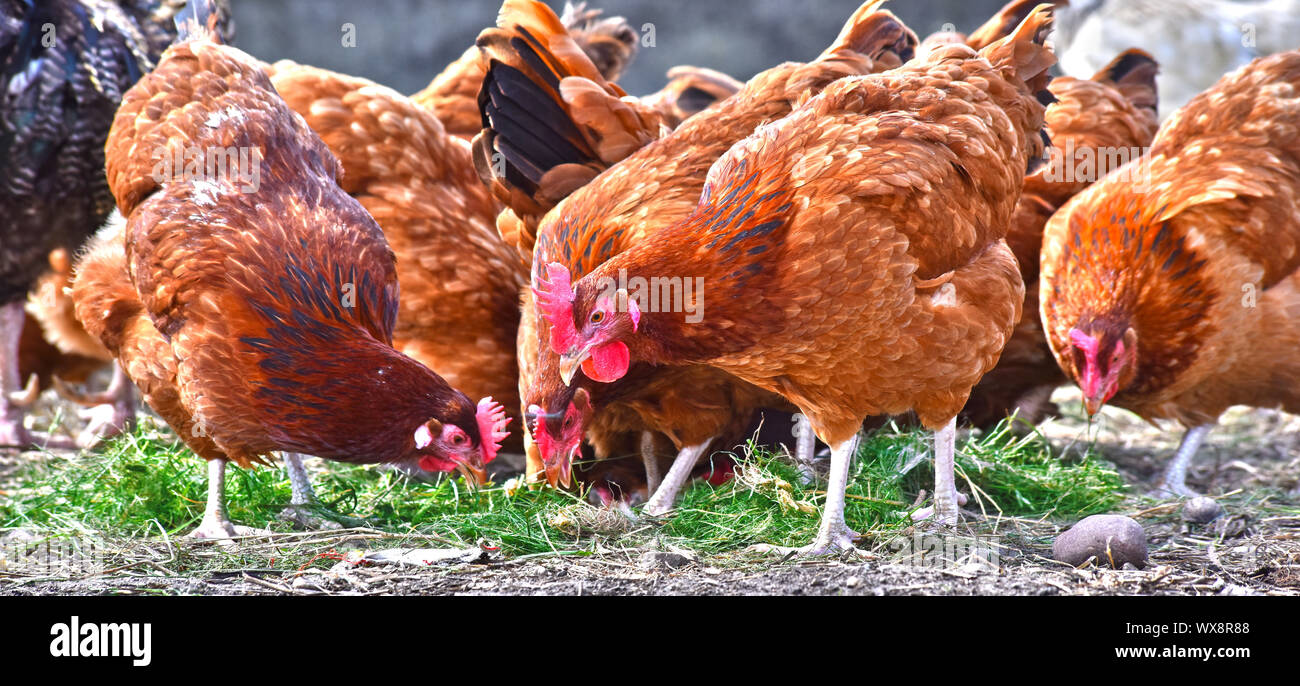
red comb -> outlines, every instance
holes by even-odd
[[[1089,357],[1095,358],[1097,354],[1099,342],[1097,338],[1089,335],[1076,328],[1071,328],[1069,332],[1070,341],[1073,345],[1081,350]]]
[[[501,404],[494,402],[492,398],[488,396],[480,400],[477,406],[476,419],[482,440],[482,450],[485,464],[495,458],[500,448],[501,441],[510,435],[506,427],[510,420]]]
[[[545,275],[538,274],[535,278],[536,285],[533,290],[537,308],[541,315],[551,326],[551,347],[558,355],[567,352],[577,343],[578,334],[573,321],[573,303],[575,296],[571,286],[570,273],[565,266],[557,262],[550,262],[545,269]]]

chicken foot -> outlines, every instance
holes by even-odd
[[[77,450],[77,445],[73,441],[30,431],[24,427],[25,409],[33,404],[39,395],[36,376],[31,376],[25,387],[21,385],[18,352],[25,316],[23,302],[18,302],[0,306],[0,446],[19,447],[39,446],[50,448]]]
[[[1187,430],[1174,457],[1168,465],[1157,490],[1165,491],[1173,495],[1185,497],[1194,497],[1201,495],[1188,487],[1185,482],[1188,470],[1193,459],[1200,446],[1215,425],[1203,424]]]
[[[102,440],[125,432],[135,423],[136,405],[134,386],[119,363],[114,360],[112,378],[107,389],[102,393],[86,395],[72,390],[57,376],[53,377],[54,388],[61,397],[87,408],[81,412],[81,417],[87,420],[87,424],[76,440],[78,446],[84,449],[92,448]]]
[[[956,430],[954,417],[942,428],[934,433],[934,462],[935,484],[933,499],[933,505],[916,511],[912,515],[913,521],[921,521],[932,517],[935,523],[946,526],[951,526],[957,523],[959,514],[958,507],[967,503],[967,497],[956,490],[955,481],[955,446]]]
[[[819,530],[812,544],[799,548],[765,545],[751,546],[752,551],[790,555],[823,555],[849,552],[859,555],[866,555],[853,544],[861,535],[848,527],[845,518],[845,494],[849,471],[861,440],[861,432],[836,446],[832,446],[830,471],[826,488],[826,500]]]
[[[290,504],[279,514],[282,520],[289,521],[309,530],[338,529],[347,526],[360,526],[365,523],[360,520],[343,516],[331,512],[318,500],[303,461],[303,455],[296,453],[284,453],[283,458],[290,482],[292,494]]]
[[[225,473],[227,461],[223,459],[212,459],[207,462],[208,478],[208,498],[203,518],[199,526],[186,538],[222,541],[226,545],[232,544],[229,539],[242,536],[267,535],[268,531],[233,524],[228,517],[225,502]]]
[[[705,453],[713,439],[709,439],[697,445],[683,447],[680,451],[669,471],[646,505],[644,512],[651,516],[662,516],[672,509],[678,494],[683,486],[687,483],[696,464]]]

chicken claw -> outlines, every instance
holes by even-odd
[[[842,526],[837,529],[824,533],[820,532],[812,544],[800,547],[790,547],[761,544],[751,546],[747,549],[752,552],[780,555],[786,557],[802,557],[836,555],[847,553],[862,559],[872,559],[876,556],[855,546],[856,541],[862,536],[846,526]]]
[[[280,519],[297,525],[306,530],[329,530],[366,525],[364,520],[334,513],[320,503],[314,492],[309,476],[303,463],[303,456],[296,453],[284,453],[284,464],[290,480],[292,494],[290,503],[279,515]]]
[[[226,548],[235,547],[234,538],[250,536],[269,535],[270,531],[244,526],[234,525],[229,519],[226,511],[224,493],[226,460],[220,459],[208,460],[208,499],[203,518],[199,526],[184,537],[193,540],[211,540]]]
[[[861,557],[872,557],[869,553],[856,548],[854,542],[862,536],[847,526],[845,519],[845,491],[849,470],[860,442],[860,434],[856,434],[849,439],[832,447],[831,466],[826,490],[827,496],[823,515],[818,533],[812,544],[803,547],[793,548],[765,545],[751,546],[750,551],[782,554],[788,556],[818,556],[845,552]]]

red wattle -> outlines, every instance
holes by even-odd
[[[589,358],[583,361],[582,368],[584,374],[594,381],[605,383],[615,381],[627,373],[630,362],[630,354],[627,345],[619,341],[613,341],[596,347],[592,350]]]
[[[428,472],[452,472],[456,468],[454,463],[429,455],[422,456],[418,463],[421,469]]]

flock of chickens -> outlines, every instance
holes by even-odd
[[[1166,476],[1168,490],[1184,494],[1186,465],[1218,416],[1232,404],[1300,410],[1300,50],[1261,58],[1222,79],[1158,126],[1154,59],[1129,49],[1091,78],[1050,77],[1053,6],[1016,0],[972,34],[939,33],[923,41],[874,0],[848,17],[838,38],[811,62],[780,64],[743,83],[708,68],[676,67],[663,91],[638,99],[615,84],[636,51],[638,36],[624,21],[576,6],[559,17],[537,0],[505,0],[496,24],[424,90],[409,97],[367,80],[288,62],[267,64],[229,46],[229,9],[219,0],[0,0],[2,84],[0,274],[0,445],[49,444],[23,426],[24,409],[46,383],[94,409],[83,445],[130,424],[134,389],[209,466],[209,503],[197,537],[238,536],[223,507],[224,468],[285,457],[298,506],[314,498],[301,456],[461,473],[478,481],[499,450],[526,453],[528,478],[571,487],[575,459],[641,454],[645,470],[594,469],[582,479],[608,501],[645,489],[649,514],[665,514],[690,478],[726,479],[726,464],[703,458],[743,438],[758,410],[798,412],[808,423],[795,457],[812,460],[813,433],[832,448],[823,525],[805,554],[852,548],[856,537],[844,520],[844,487],[865,421],[905,413],[935,433],[933,504],[913,516],[953,524],[964,501],[952,477],[957,423],[987,426],[1014,412],[1034,423],[1051,413],[1050,392],[1069,380],[1081,388],[1089,414],[1110,403],[1150,419],[1177,419],[1189,430]],[[699,321],[627,284],[701,278]],[[117,367],[109,391],[83,396],[64,386],[112,360]],[[237,175],[212,162],[253,161]],[[160,175],[160,159],[193,162]],[[1103,151],[1142,149],[1122,163]]]

